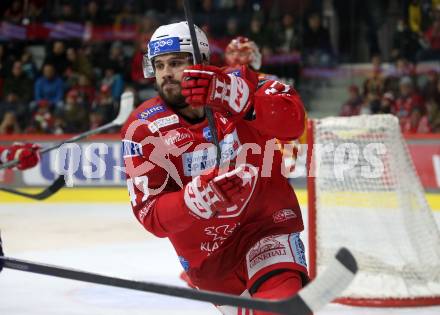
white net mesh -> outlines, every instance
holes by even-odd
[[[316,252],[317,274],[325,267],[339,247],[345,246],[353,252],[359,264],[359,272],[354,281],[344,293],[342,297],[370,299],[397,299],[431,297],[440,297],[440,235],[431,211],[425,198],[423,189],[417,176],[404,141],[401,135],[397,119],[390,115],[376,115],[345,118],[328,118],[315,121],[314,140],[314,166],[310,169],[315,171],[316,180]]]

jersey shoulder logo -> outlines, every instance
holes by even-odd
[[[146,109],[140,113],[138,114],[138,118],[142,120],[146,120],[154,116],[159,113],[164,112],[166,111],[166,107],[162,104],[159,104],[155,105]]]

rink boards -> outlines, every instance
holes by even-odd
[[[129,197],[126,188],[116,187],[91,188],[83,187],[81,188],[64,188],[48,199],[43,202],[53,203],[88,202],[99,203],[103,202],[108,203],[122,203],[126,202],[129,203]],[[361,200],[367,196],[371,197],[373,195],[377,198],[383,199],[384,201],[388,199],[387,193],[362,193],[350,192],[349,197],[344,202],[345,205],[359,205],[359,200]],[[35,201],[21,197],[2,192],[0,192],[0,199],[2,203],[13,203],[17,202],[24,203],[35,203]],[[426,198],[430,207],[434,211],[440,211],[440,193],[425,193]],[[301,206],[307,206],[307,191],[304,189],[294,189]],[[32,193],[39,193],[43,188],[28,188],[21,191]],[[340,193],[341,197],[346,196],[348,192]],[[340,197],[332,199],[340,199]]]
[[[167,240],[157,238],[145,231],[132,214],[127,191],[123,188],[82,189],[78,188],[70,189],[65,188],[46,202],[27,201],[23,198],[15,198],[4,193],[0,194],[0,226],[4,240],[5,250],[8,256],[59,265],[119,277],[179,285],[184,285],[179,278],[179,274],[182,269],[174,251]],[[219,314],[214,307],[209,304],[190,301],[152,294],[146,294],[120,289],[30,274],[24,272],[5,270],[0,276],[0,314],[17,315],[43,315],[67,314],[78,315],[101,314],[110,315],[141,314],[156,315],[163,314],[180,315]],[[401,309],[385,309],[355,308],[331,304],[316,315],[405,315],[409,314],[434,315],[440,314],[440,307]],[[438,223],[440,220],[440,197],[434,194],[426,194]],[[305,190],[296,190],[304,214],[304,218],[307,222],[307,195]],[[303,238],[307,249],[307,239],[304,234]],[[35,192],[42,189],[27,190]]]

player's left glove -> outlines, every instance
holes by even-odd
[[[214,169],[208,173],[194,177],[192,181],[187,184],[184,190],[184,201],[190,213],[198,218],[209,219],[215,216],[220,217],[238,216],[244,209],[252,196],[257,181],[258,171],[252,166],[246,164],[240,166],[233,170],[218,176],[218,169]]]
[[[19,160],[17,167],[20,170],[25,170],[33,167],[38,164],[40,157],[39,151],[40,147],[39,145],[30,143],[15,143],[10,147],[3,151],[0,157],[1,162],[4,163],[17,159]]]
[[[208,105],[216,111],[224,113],[229,113],[233,115],[238,115],[247,112],[252,103],[253,96],[256,86],[248,81],[233,74],[226,74],[219,68],[214,66],[200,65],[188,66],[184,71],[181,84],[182,88],[182,94],[185,98],[187,104],[197,107]]]

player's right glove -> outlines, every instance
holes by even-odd
[[[251,81],[246,80],[233,74],[226,74],[219,67],[204,65],[195,65],[187,67],[184,71],[181,84],[182,88],[182,94],[185,98],[186,103],[196,107],[204,106],[206,105],[211,107],[215,110],[224,113],[228,113],[234,115],[245,114],[252,104],[254,92],[256,88],[256,84],[251,83]]]
[[[206,174],[201,175],[194,177],[192,181],[186,185],[184,192],[184,201],[191,214],[198,218],[209,219],[215,216],[222,217],[237,215],[245,208],[251,197],[257,181],[258,171],[252,166],[245,164],[229,172],[217,176],[219,170],[215,169]]]
[[[33,167],[38,164],[40,157],[39,151],[40,147],[39,145],[30,143],[14,143],[12,146],[6,149],[1,153],[0,158],[1,162],[4,163],[17,159],[20,160],[16,167],[20,170],[25,170]]]

